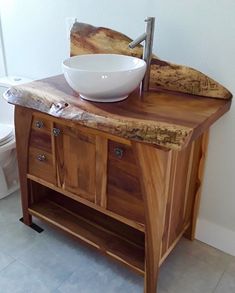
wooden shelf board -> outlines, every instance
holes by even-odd
[[[136,244],[119,237],[118,235],[103,228],[98,226],[97,224],[89,221],[84,218],[74,214],[66,209],[51,201],[45,199],[38,203],[34,204],[28,209],[30,214],[43,220],[59,228],[68,233],[100,250],[104,253],[112,257],[142,274],[144,274],[144,248],[139,246]]]
[[[103,213],[111,217],[138,230],[142,232],[145,232],[145,225],[142,224],[132,220],[128,219],[113,212],[103,208],[93,203],[74,194],[70,192],[58,187],[53,184],[46,181],[35,176],[30,174],[27,174],[27,178],[33,181],[43,185],[72,199],[85,205]]]

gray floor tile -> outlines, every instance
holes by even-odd
[[[218,267],[218,265],[221,269],[225,269],[229,262],[231,258],[231,256],[219,250],[201,242],[196,240],[194,241],[190,241],[184,238],[183,237],[179,245],[177,246],[175,251],[177,254],[180,253],[183,255],[184,253],[188,255],[192,256],[204,262],[205,262],[209,265]]]
[[[22,264],[16,261],[15,262],[9,265],[5,270],[1,271],[0,276],[0,287],[1,292],[6,293],[50,293],[50,289],[48,288],[46,283],[44,279],[40,279],[40,276],[39,276],[32,270],[28,268]]]
[[[32,246],[35,241],[37,241],[38,233],[27,227],[22,223],[19,220],[22,214],[21,210],[20,201],[19,191],[18,191],[5,198],[0,200],[0,228],[1,232],[0,243],[0,251],[14,258],[18,257],[26,250]]]
[[[205,262],[201,261],[201,260],[191,256],[186,256],[178,261],[181,262],[181,266],[184,266],[184,270],[181,275],[178,279],[174,280],[174,282],[168,285],[167,290],[173,293],[177,292],[184,293],[209,293],[213,292],[219,281],[222,275],[223,275],[224,269],[215,266],[209,265]],[[175,266],[175,270],[177,270],[177,266]]]
[[[60,232],[38,221],[37,224],[45,229],[43,233],[42,232],[42,237],[40,242],[44,242],[47,246],[49,250],[52,250],[55,255],[60,258],[63,262],[67,262],[71,269],[75,271],[84,262],[91,263],[100,262],[104,261],[104,257],[94,249],[93,249],[78,241],[71,238],[67,235]]]
[[[230,259],[227,267],[216,289],[213,293],[234,293],[235,291],[235,257],[230,256]]]
[[[0,271],[4,269],[6,267],[11,263],[15,260],[13,258],[9,256],[4,253],[0,252]]]
[[[51,289],[55,289],[73,273],[74,268],[71,264],[72,254],[70,259],[64,256],[63,249],[61,249],[59,254],[57,249],[51,245],[46,240],[42,238],[29,249],[18,258],[20,262],[34,270],[34,272],[43,278]]]
[[[67,265],[75,271],[71,277],[60,286],[55,292],[103,292],[107,286],[113,290],[108,292],[127,292],[134,292],[138,293],[143,291],[143,278],[125,268],[121,265],[105,257],[95,250],[86,246],[51,228],[44,223],[36,221],[38,225],[44,228],[43,239],[48,245],[49,249],[53,250],[53,253],[63,259],[64,263],[68,262]],[[105,284],[109,284],[109,286]]]
[[[63,293],[71,293],[75,292],[90,293],[117,293],[121,292],[136,293],[143,293],[143,279],[135,274],[134,274],[122,267],[113,263],[112,264],[106,261],[100,262],[95,261],[91,262],[88,261],[83,263],[83,264],[74,274],[58,288],[58,292]]]
[[[39,234],[22,223],[18,221],[14,223],[9,222],[3,225],[0,224],[1,233],[0,244],[0,251],[5,253],[13,257],[13,258],[17,258],[23,253],[32,247],[35,242],[39,240]]]
[[[185,270],[185,267],[183,268],[179,266],[178,268],[170,261],[166,261],[160,268],[160,270],[158,282],[158,288],[160,291],[169,293],[169,289],[170,290],[175,287],[174,286],[175,282],[180,278]]]
[[[182,293],[208,293],[213,292],[221,277],[226,267],[226,264],[220,265],[212,264],[208,264],[208,262],[203,260],[195,255],[195,256],[182,250],[183,245],[182,247],[178,247],[168,258],[161,268],[159,282],[163,289],[171,293],[179,292]],[[181,246],[181,243],[178,245]],[[202,253],[203,255],[203,248]]]
[[[18,222],[19,218],[22,217],[22,214],[20,202],[20,195],[19,191],[17,191],[7,197],[2,199],[0,199],[0,225],[3,224],[5,224],[11,222]]]
[[[230,260],[228,266],[227,265],[226,272],[227,272],[231,275],[233,275],[235,279],[235,257],[230,256]]]
[[[123,266],[122,264],[114,262],[113,260],[107,259],[106,260],[106,266],[111,270],[111,274],[121,280],[122,280],[122,283],[121,288],[124,289],[119,291],[122,292],[137,292],[135,293],[143,292],[144,284],[144,278],[138,274]]]
[[[221,279],[216,289],[213,293],[234,293],[235,291],[235,279],[234,275],[228,274],[230,273],[225,273]]]

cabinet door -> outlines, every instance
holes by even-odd
[[[133,151],[131,147],[113,141],[109,141],[108,146],[108,161],[107,184],[107,209],[117,214],[140,223],[144,223],[144,209],[138,172]]]
[[[55,125],[54,132],[55,137],[56,155],[57,167],[58,181],[58,185],[64,189],[90,201],[95,203],[95,194],[96,190],[95,186],[96,154],[95,140],[95,136],[74,127],[73,128],[65,126],[59,125]]]

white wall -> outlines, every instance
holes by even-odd
[[[8,75],[7,74],[6,64],[5,55],[5,50],[4,46],[2,30],[1,19],[1,9],[0,12],[0,76]]]
[[[194,67],[207,74],[224,85],[235,95],[235,0],[212,0],[208,1],[198,0],[182,0],[178,1],[170,0],[157,0],[156,6],[156,14],[159,25],[155,40],[157,52],[161,58]],[[235,156],[234,152],[235,148],[235,105],[233,104],[229,113],[216,122],[211,130],[210,138],[204,183],[202,191],[202,199],[197,230],[197,238],[203,241],[227,252],[235,255]]]
[[[68,40],[66,39],[65,18],[73,15],[80,21],[113,28],[135,37],[144,31],[144,16],[156,16],[157,20],[154,47],[155,53],[163,59],[197,68],[223,84],[235,94],[235,0],[229,0],[177,0],[121,0],[117,1],[103,0],[96,1],[92,0],[1,0],[2,20],[3,30],[7,55],[7,62],[9,74],[35,78],[39,78],[61,73],[61,62],[68,54]],[[198,238],[235,255],[235,154],[235,106],[232,105],[231,111],[216,123],[212,128],[207,162],[197,234]]]

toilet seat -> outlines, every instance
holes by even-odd
[[[1,124],[0,122],[0,147],[1,147],[12,141],[14,138],[14,127],[11,125],[5,124]]]

